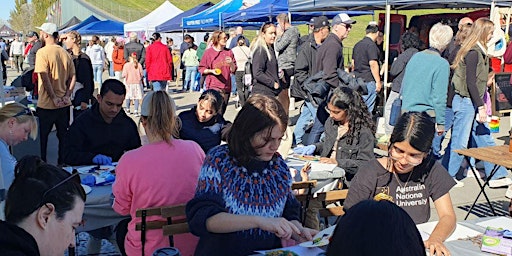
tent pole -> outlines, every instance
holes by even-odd
[[[382,84],[382,88],[384,91],[384,102],[388,101],[387,100],[387,89],[388,73],[389,53],[390,23],[390,7],[389,3],[386,3],[385,27],[385,50],[384,71],[384,79]]]
[[[495,0],[493,0],[492,2],[491,0],[490,13],[490,17],[495,17],[493,16],[495,11],[496,11],[495,8]]]

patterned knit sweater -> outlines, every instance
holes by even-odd
[[[272,233],[258,229],[245,230],[231,233],[210,233],[206,227],[206,220],[217,213],[224,212],[241,215],[249,215],[273,218],[283,217],[289,220],[299,220],[299,211],[300,205],[292,193],[291,188],[292,180],[286,163],[278,154],[269,162],[254,161],[246,166],[242,166],[231,156],[227,145],[222,145],[214,148],[208,153],[201,169],[195,196],[187,205],[187,216],[191,232],[201,238],[194,255],[247,255],[252,253],[256,250],[261,250],[281,247],[280,239]]]

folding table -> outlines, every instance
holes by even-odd
[[[457,153],[464,156],[468,163],[480,188],[480,192],[473,203],[464,220],[466,220],[476,204],[481,194],[483,194],[494,216],[496,216],[495,211],[486,193],[485,192],[485,188],[500,166],[503,166],[508,169],[512,169],[512,154],[509,150],[509,145],[503,145],[501,146],[495,146],[454,150]],[[482,184],[477,173],[475,166],[471,165],[470,159],[471,157],[477,160],[485,161],[494,164],[494,166],[489,176],[486,181]]]

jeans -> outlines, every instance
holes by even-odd
[[[101,87],[102,81],[103,65],[101,64],[93,64],[92,67],[93,67],[94,81],[100,84]]]
[[[232,95],[236,95],[237,93],[236,80],[236,76],[234,74],[230,74],[231,84],[231,93]]]
[[[161,90],[165,91],[166,89],[167,81],[165,80],[160,80],[158,81],[151,81],[151,83],[153,87],[153,91],[157,91]]]
[[[24,71],[23,66],[23,59],[24,61],[23,55],[19,54],[14,54],[13,56],[14,64],[16,68],[17,72],[22,72]]]
[[[324,102],[320,103],[317,109],[314,122],[309,135],[309,141],[304,144],[308,145],[319,142],[325,130],[324,126],[325,122],[329,116],[329,115],[325,109],[325,108],[327,104],[324,100]]]
[[[186,66],[186,74],[182,89],[185,91],[189,90],[192,91],[193,91],[195,83],[196,83],[196,75],[198,71],[197,66]],[[189,83],[190,81],[190,85]]]
[[[362,95],[362,97],[364,101],[368,108],[368,110],[370,114],[371,115],[374,109],[377,96],[376,88],[376,84],[375,81],[371,81],[371,82],[366,83],[368,94],[366,95]]]
[[[308,124],[313,122],[315,117],[316,117],[317,108],[313,106],[312,102],[305,101],[300,115],[297,121],[294,131],[294,135],[296,144],[303,144],[302,139],[303,141],[303,136],[305,135],[305,131],[308,125]]]
[[[114,66],[113,61],[109,61],[109,76],[112,77],[114,76]]]
[[[137,99],[135,99],[133,100],[134,104],[134,113],[138,113],[139,111],[139,100]],[[125,102],[125,106],[128,111],[130,110],[130,99],[126,99]]]
[[[64,164],[63,151],[65,135],[69,126],[70,111],[70,107],[65,107],[57,109],[44,109],[37,107],[36,113],[39,118],[39,125],[41,153],[41,158],[43,161],[47,161],[46,157],[47,155],[47,151],[48,137],[54,125],[56,126],[56,133],[58,140],[58,164]]]
[[[384,110],[385,126],[385,134],[387,135],[391,135],[392,131],[393,133],[394,126],[389,125],[389,121],[390,117],[391,109],[393,102],[399,97],[399,93],[392,91],[391,91],[387,99]]]
[[[457,94],[453,97],[452,107],[454,114],[453,120],[452,135],[450,143],[451,145],[451,149],[448,164],[448,172],[454,178],[460,168],[464,158],[462,155],[457,154],[454,150],[468,148],[468,145],[471,134],[478,147],[490,146],[495,145],[493,138],[491,137],[489,128],[486,123],[482,124],[475,121],[476,110],[470,98],[461,96]],[[507,171],[502,167],[500,167],[494,176],[493,179],[501,178],[507,176]],[[488,163],[484,163],[485,171],[486,175],[489,176],[493,166],[493,164]]]

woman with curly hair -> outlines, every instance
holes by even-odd
[[[350,181],[358,171],[360,165],[374,158],[373,150],[375,142],[375,138],[374,134],[375,126],[364,102],[358,93],[347,87],[337,87],[330,96],[327,104],[326,111],[330,114],[325,124],[325,138],[319,142],[305,147],[297,147],[294,151],[301,154],[318,154],[322,157],[320,161],[326,163],[333,163],[346,170],[346,180]]]

